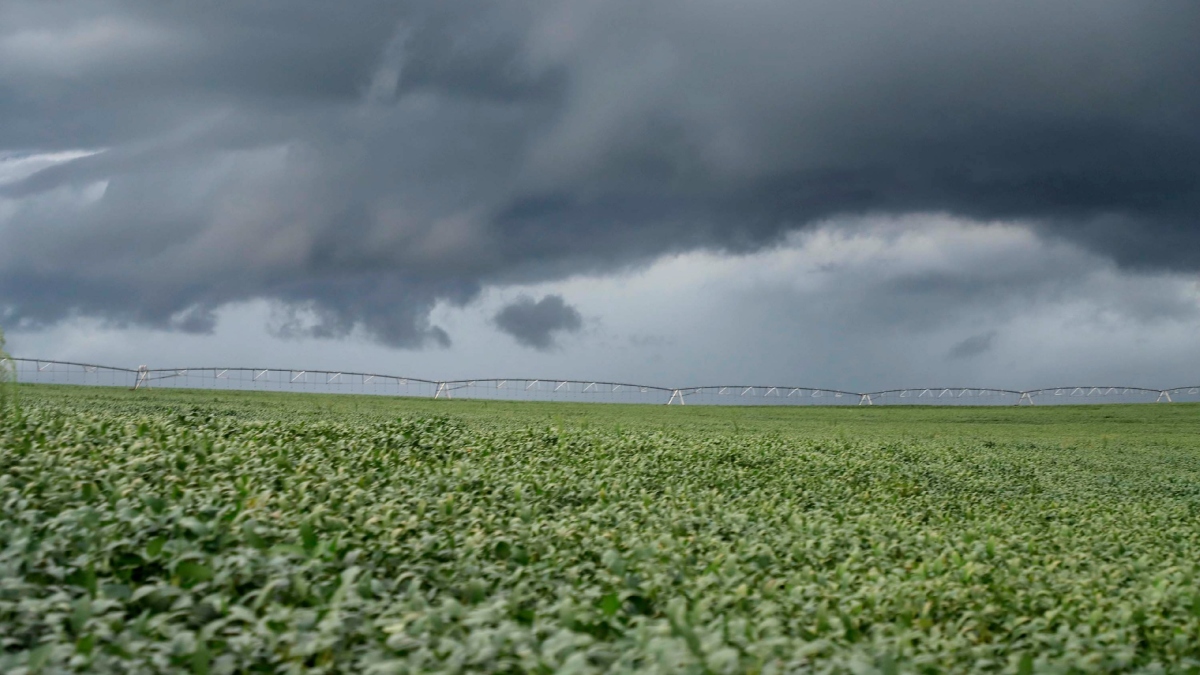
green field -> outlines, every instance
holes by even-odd
[[[1200,407],[1186,404],[1040,408],[723,408],[406,400],[375,397],[22,386],[20,414],[6,413],[0,427],[0,672],[503,672],[507,673],[1064,672],[1200,672]]]

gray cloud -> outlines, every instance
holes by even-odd
[[[997,334],[995,330],[985,332],[971,336],[955,344],[948,352],[948,357],[954,359],[963,359],[976,357],[985,354],[993,349],[995,340]]]
[[[478,302],[462,307],[437,306],[432,316],[456,338],[450,347],[413,354],[360,340],[340,346],[310,338],[319,317],[307,309],[276,314],[267,300],[232,304],[217,310],[215,333],[191,335],[132,327],[114,330],[93,319],[70,320],[46,330],[9,332],[12,353],[129,366],[232,365],[381,372],[433,379],[470,379],[491,375],[527,375],[681,386],[738,383],[824,386],[859,391],[921,386],[1023,387],[1110,383],[1168,386],[1196,383],[1200,365],[1194,338],[1200,328],[1200,288],[1193,274],[1135,274],[1073,244],[1048,244],[1025,227],[922,216],[829,223],[788,238],[787,244],[742,257],[702,252],[665,257],[640,270],[615,275],[583,276],[505,289],[485,288]],[[536,299],[560,294],[584,315],[604,318],[546,350],[529,349],[497,335],[493,316],[521,294]],[[976,358],[950,359],[947,350],[967,337],[996,331],[991,350]],[[274,314],[280,324],[293,316],[300,331],[284,340],[263,330],[262,317]],[[963,278],[965,293],[945,280]],[[912,278],[946,281],[912,285]],[[993,291],[994,286],[1015,289],[1007,295]]]
[[[0,5],[0,152],[44,153],[87,148],[105,151],[56,164],[0,186],[0,321],[32,328],[76,316],[182,331],[210,331],[217,307],[262,298],[280,307],[280,331],[335,338],[357,331],[390,346],[446,345],[450,336],[428,318],[436,303],[467,304],[485,287],[629,268],[668,253],[700,248],[731,251],[756,250],[814,222],[845,214],[943,212],[980,220],[1033,222],[1045,236],[1078,242],[1123,265],[1143,269],[1200,269],[1200,69],[1200,6],[1190,2],[1011,3],[984,5],[933,0],[899,4],[765,2],[748,7],[713,2],[517,2],[483,8],[367,0],[349,7],[299,2],[172,4],[130,1],[49,3],[13,0]],[[913,274],[912,296],[968,293],[957,281]],[[1004,293],[1009,281],[999,278],[975,293]]]
[[[582,318],[578,310],[566,303],[561,295],[548,295],[535,302],[532,298],[522,297],[502,308],[493,318],[495,325],[502,331],[510,335],[521,345],[540,350],[547,350],[554,346],[556,335],[566,332],[578,332],[582,327]]]

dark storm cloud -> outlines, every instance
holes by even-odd
[[[358,330],[390,346],[446,344],[450,337],[427,318],[437,302],[467,303],[485,286],[617,269],[686,248],[753,250],[820,219],[847,214],[941,212],[977,219],[1022,219],[1135,268],[1200,269],[1200,6],[1193,2],[963,3],[934,0],[904,3],[538,2],[478,6],[403,2],[307,3],[9,2],[0,5],[0,152],[50,152],[81,148],[104,150],[0,186],[0,310],[8,323],[39,326],[76,314],[179,330],[207,331],[215,307],[261,297],[281,304],[280,332],[336,337]]]
[[[548,295],[535,302],[532,298],[523,297],[503,307],[493,318],[495,325],[502,331],[510,335],[521,345],[540,350],[545,350],[553,347],[556,335],[565,332],[578,332],[582,327],[582,317],[575,308],[565,303],[564,299],[558,295]]]
[[[972,358],[984,354],[993,349],[997,332],[994,330],[971,336],[954,345],[948,352],[948,356],[953,359],[959,359]]]

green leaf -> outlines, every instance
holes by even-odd
[[[495,557],[501,560],[506,560],[511,556],[512,548],[511,544],[508,541],[500,540],[495,545],[493,549],[493,553]]]
[[[97,588],[97,576],[94,570],[90,567],[77,570],[67,577],[67,581],[73,585],[87,589],[90,594],[95,595]]]
[[[196,648],[191,657],[191,670],[196,675],[207,675],[210,669],[211,655],[209,650],[205,641],[199,640],[197,644]]]
[[[48,663],[53,650],[54,644],[47,643],[36,648],[29,652],[29,657],[28,662],[30,670],[37,672]]]
[[[300,534],[303,548],[307,552],[311,554],[316,548],[318,544],[318,537],[311,520],[304,520],[300,526]]]
[[[72,631],[76,634],[80,633],[87,622],[91,618],[93,609],[92,606],[91,598],[87,596],[83,596],[72,603],[72,612],[70,618],[70,623]]]
[[[463,600],[470,604],[475,604],[481,602],[487,597],[488,591],[488,587],[487,583],[480,579],[471,579],[466,585],[462,592]]]
[[[155,594],[158,590],[157,586],[148,585],[142,586],[135,589],[129,598],[131,602],[138,602],[144,598]]]
[[[617,594],[613,593],[609,593],[602,597],[597,603],[598,608],[607,616],[614,616],[620,609],[622,605],[621,601]]]
[[[157,557],[162,551],[167,540],[163,537],[156,537],[148,542],[145,549],[148,557],[152,559]]]
[[[186,560],[179,563],[175,569],[175,573],[185,585],[191,585],[213,579],[214,574],[210,566],[191,560]]]

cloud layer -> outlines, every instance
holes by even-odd
[[[1047,240],[1070,241],[1126,268],[1151,271],[1200,269],[1200,40],[1200,6],[1190,2],[1011,3],[984,5],[928,0],[899,4],[763,2],[751,6],[677,0],[654,3],[570,0],[460,7],[437,3],[265,3],[41,2],[9,0],[0,7],[0,213],[0,322],[31,329],[75,317],[188,332],[212,331],[221,306],[258,299],[274,304],[278,335],[336,337],[359,333],[388,346],[449,345],[454,334],[429,319],[434,306],[464,307],[488,288],[628,270],[679,251],[758,251],[814,224],[864,214],[944,213],[979,221],[1024,221]],[[901,281],[910,301],[889,311],[919,318],[929,297],[1021,294],[1021,276],[981,280],[920,274]]]
[[[537,302],[529,297],[522,297],[504,306],[492,319],[499,329],[513,337],[520,345],[539,350],[547,350],[554,346],[556,335],[563,333],[578,332],[583,326],[582,317],[578,310],[567,304],[560,295],[547,295]]]
[[[489,377],[556,377],[680,386],[707,384],[790,384],[867,391],[898,387],[952,386],[1026,388],[1072,384],[1166,387],[1200,384],[1200,353],[1194,346],[1200,327],[1200,285],[1193,274],[1131,273],[1073,243],[1047,243],[1027,226],[997,223],[983,224],[943,217],[915,216],[901,219],[871,218],[818,224],[768,249],[738,256],[697,252],[668,256],[633,272],[484,290],[471,306],[438,303],[430,319],[457,338],[448,348],[422,351],[395,350],[356,338],[346,343],[295,335],[284,339],[263,329],[268,301],[231,304],[218,310],[214,335],[185,335],[164,330],[106,328],[96,319],[74,319],[48,330],[10,332],[10,351],[17,355],[131,366],[167,367],[221,365],[379,372],[438,380]],[[590,321],[550,350],[529,349],[497,334],[493,316],[516,302],[559,294]],[[951,351],[981,335],[995,335],[986,353],[952,359]]]

